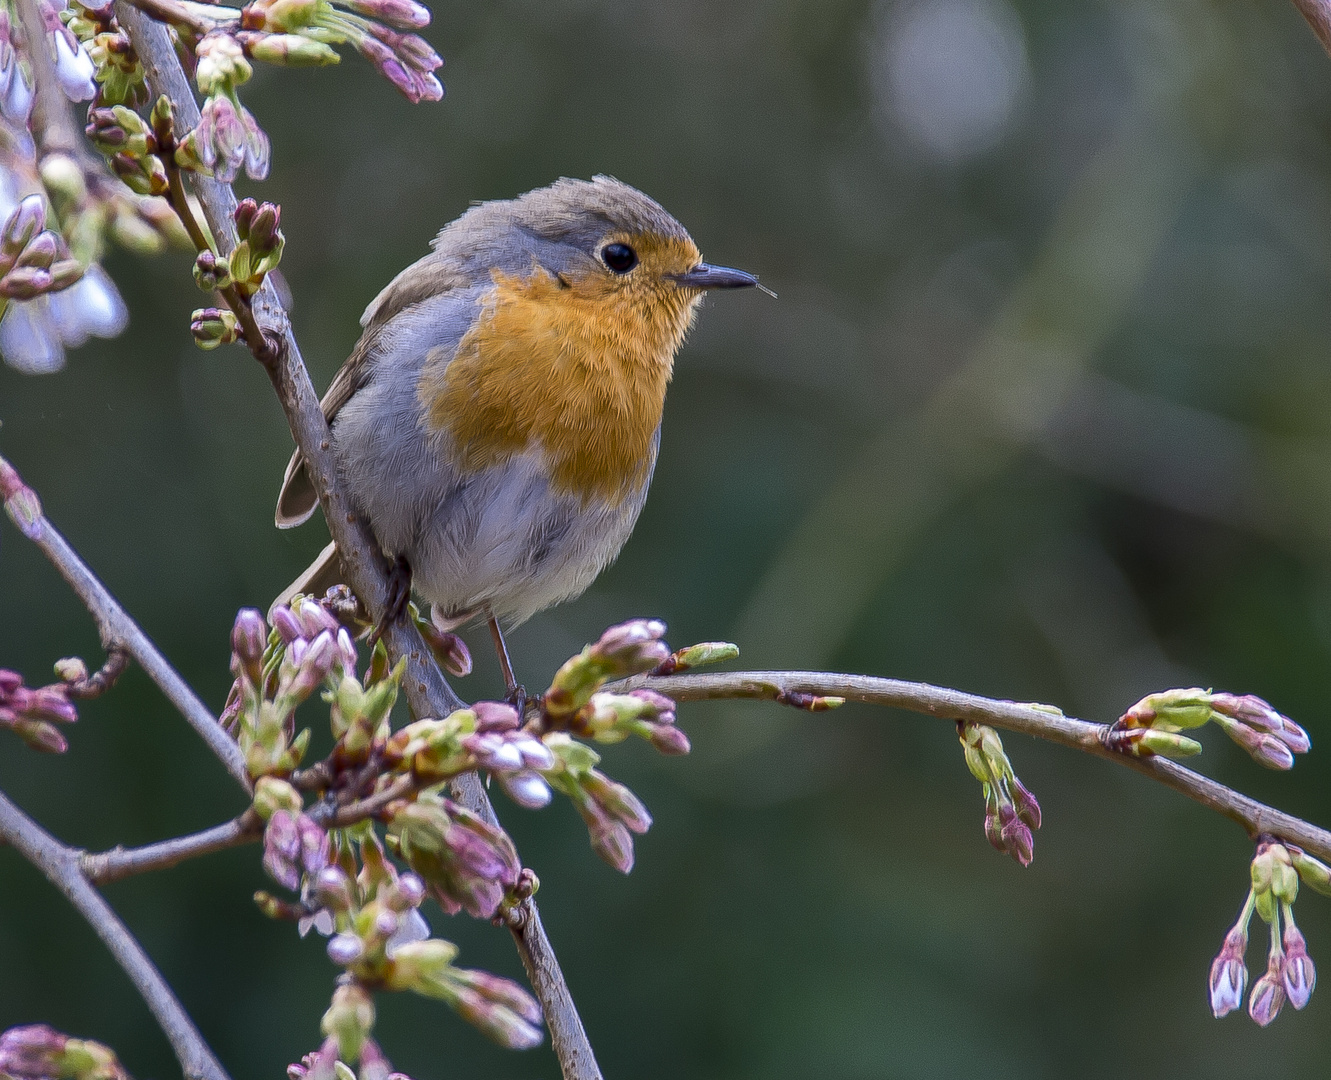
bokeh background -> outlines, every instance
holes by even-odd
[[[282,203],[296,329],[320,387],[352,347],[362,306],[471,200],[508,196],[565,176],[609,172],[650,192],[687,224],[710,259],[754,270],[779,293],[711,297],[676,369],[653,494],[624,556],[580,601],[534,619],[511,639],[529,687],[607,623],[638,614],[666,618],[672,643],[731,638],[749,666],[819,666],[922,679],[1109,720],[1150,689],[1197,684],[1263,694],[1310,729],[1315,749],[1290,775],[1265,773],[1212,732],[1200,768],[1323,824],[1331,814],[1331,63],[1286,0],[736,0],[439,2],[429,37],[447,59],[444,102],[412,108],[355,57],[333,71],[261,71],[245,97],[275,143],[273,177],[250,191]],[[1324,1077],[1331,989],[1268,1028],[1208,1014],[1205,973],[1245,892],[1249,842],[1230,824],[1125,770],[1012,735],[1006,745],[1046,815],[1026,872],[984,843],[981,798],[947,722],[852,706],[816,717],[753,703],[684,708],[694,755],[662,760],[641,745],[610,748],[606,768],[639,791],[657,818],[627,879],[599,863],[571,809],[499,809],[543,883],[542,910],[607,1075],[621,1078]],[[108,263],[133,312],[128,334],[78,350],[63,373],[38,378],[0,369],[0,448],[41,492],[49,513],[215,708],[227,693],[227,630],[239,605],[264,605],[325,541],[321,526],[276,533],[271,508],[291,440],[261,371],[242,351],[196,352],[186,328],[197,294],[182,254],[145,262],[121,255]],[[274,1077],[314,1043],[334,971],[317,944],[257,915],[248,896],[265,883],[252,848],[107,889],[236,1078]],[[113,695],[84,707],[68,756],[40,758],[9,741],[0,757],[0,786],[65,840],[92,848],[145,842],[216,823],[241,809],[234,787],[141,674],[132,670]],[[21,859],[0,851],[0,1027],[38,1020],[113,1044],[140,1078],[178,1074],[166,1042],[91,933]],[[53,572],[7,524],[0,531],[0,662],[41,683],[59,655],[99,656],[90,622]],[[557,1077],[552,1054],[497,1051],[440,1005],[386,996],[379,1028],[393,1062],[419,1080]],[[471,963],[519,974],[506,932],[434,914]],[[1314,958],[1331,965],[1331,905],[1307,891],[1298,909]],[[477,698],[500,685],[483,636],[472,635],[479,670],[459,688]],[[1265,940],[1256,932],[1249,967],[1261,970]]]

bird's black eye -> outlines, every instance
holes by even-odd
[[[638,264],[637,254],[631,247],[623,243],[612,243],[605,246],[601,252],[602,258],[609,269],[618,274],[625,274]]]

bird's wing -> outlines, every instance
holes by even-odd
[[[467,276],[432,255],[424,258],[400,273],[368,306],[361,320],[364,331],[351,355],[334,377],[321,401],[324,418],[331,424],[339,411],[368,380],[371,373],[371,360],[389,322],[408,307],[467,288]],[[293,454],[286,469],[277,503],[275,522],[278,528],[292,528],[309,520],[318,504],[318,496],[298,449]]]

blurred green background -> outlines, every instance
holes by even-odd
[[[446,59],[444,103],[412,108],[356,57],[331,71],[260,71],[245,99],[274,139],[273,177],[248,191],[282,203],[296,329],[320,387],[353,346],[363,305],[471,200],[509,196],[564,176],[609,172],[657,197],[688,226],[709,258],[755,271],[780,294],[710,298],[676,369],[652,497],[624,556],[580,601],[534,619],[510,641],[528,687],[609,622],[640,614],[667,619],[672,643],[735,639],[748,666],[823,666],[932,681],[1108,721],[1150,689],[1196,684],[1263,694],[1310,729],[1315,751],[1290,774],[1267,774],[1212,732],[1200,768],[1290,811],[1331,824],[1331,721],[1331,63],[1286,0],[886,0],[444,2],[427,34]],[[1011,735],[1007,748],[1046,813],[1027,872],[984,843],[981,798],[947,722],[851,706],[820,716],[738,703],[681,709],[696,752],[681,761],[626,744],[606,753],[606,770],[631,784],[657,816],[627,879],[599,863],[566,802],[540,814],[498,807],[542,884],[543,914],[608,1077],[1324,1077],[1331,989],[1262,1032],[1244,1017],[1212,1020],[1204,993],[1208,966],[1244,896],[1250,845],[1236,827],[1125,770]],[[321,525],[278,534],[270,514],[291,439],[261,370],[238,349],[202,354],[189,344],[188,311],[201,302],[182,254],[146,262],[119,255],[108,263],[133,312],[128,334],[75,351],[65,372],[35,379],[0,368],[0,448],[40,492],[50,515],[215,708],[229,686],[227,633],[237,606],[266,604],[324,542]],[[319,944],[258,916],[248,896],[266,883],[253,848],[107,888],[236,1078],[274,1077],[313,1045],[334,972]],[[0,786],[60,837],[90,848],[145,842],[216,823],[242,808],[231,782],[139,672],[83,711],[66,757],[42,758],[6,741]],[[178,1075],[165,1040],[91,933],[21,859],[0,851],[0,1027],[37,1020],[114,1045],[137,1077]],[[40,684],[60,655],[100,656],[89,620],[41,556],[6,525],[0,532],[0,661]],[[393,1062],[416,1078],[556,1078],[550,1051],[503,1053],[435,1003],[382,997],[380,1033]],[[460,942],[463,962],[519,974],[506,932],[433,912],[437,931]],[[1331,906],[1311,893],[1298,909],[1314,958],[1331,965]],[[459,688],[477,698],[500,685],[483,635],[471,635],[479,670]],[[1256,931],[1248,963],[1258,973],[1266,942]]]

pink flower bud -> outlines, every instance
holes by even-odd
[[[1273,958],[1267,972],[1254,984],[1249,1000],[1249,1013],[1252,1019],[1263,1027],[1268,1026],[1279,1013],[1285,1002],[1286,997],[1283,982],[1282,964],[1279,957]]]
[[[1316,983],[1316,972],[1314,964],[1307,952],[1305,939],[1296,926],[1287,921],[1283,942],[1286,956],[1283,968],[1283,986],[1290,1002],[1299,1011],[1308,1003]]]
[[[470,707],[477,716],[477,732],[487,732],[496,731],[500,732],[516,730],[520,725],[520,718],[516,709],[508,704],[490,701],[478,701]]]
[[[331,857],[331,845],[329,835],[310,817],[302,812],[295,821],[300,841],[301,863],[309,874],[317,874],[329,865]]]
[[[300,875],[296,862],[301,850],[301,836],[295,818],[288,810],[280,809],[273,813],[264,831],[264,847],[263,866],[272,878],[284,887],[294,890],[299,887]]]
[[[294,614],[288,607],[283,606],[274,609],[271,614],[272,623],[284,644],[288,646],[304,636],[301,624]]]
[[[330,938],[327,947],[327,955],[334,964],[345,967],[353,963],[363,955],[365,948],[363,941],[356,934],[346,933],[340,933]]]
[[[35,1024],[11,1028],[0,1035],[0,1074],[11,1074],[19,1078],[51,1076],[60,1071],[55,1061],[64,1051],[69,1038],[45,1024]]]
[[[659,752],[669,755],[683,755],[690,752],[691,744],[686,734],[673,724],[658,724],[653,726],[649,738],[650,742]]]
[[[340,913],[348,910],[353,906],[355,895],[351,880],[341,867],[334,865],[325,867],[318,872],[314,885],[315,895],[319,903],[332,911]]]
[[[499,775],[498,779],[501,786],[510,799],[525,808],[535,810],[542,809],[552,801],[552,792],[547,782],[537,774],[528,770]]]
[[[1215,1017],[1219,1018],[1242,1006],[1248,975],[1244,959],[1248,937],[1241,926],[1232,929],[1227,936],[1221,951],[1214,960],[1211,969],[1209,983],[1210,1004]]]

